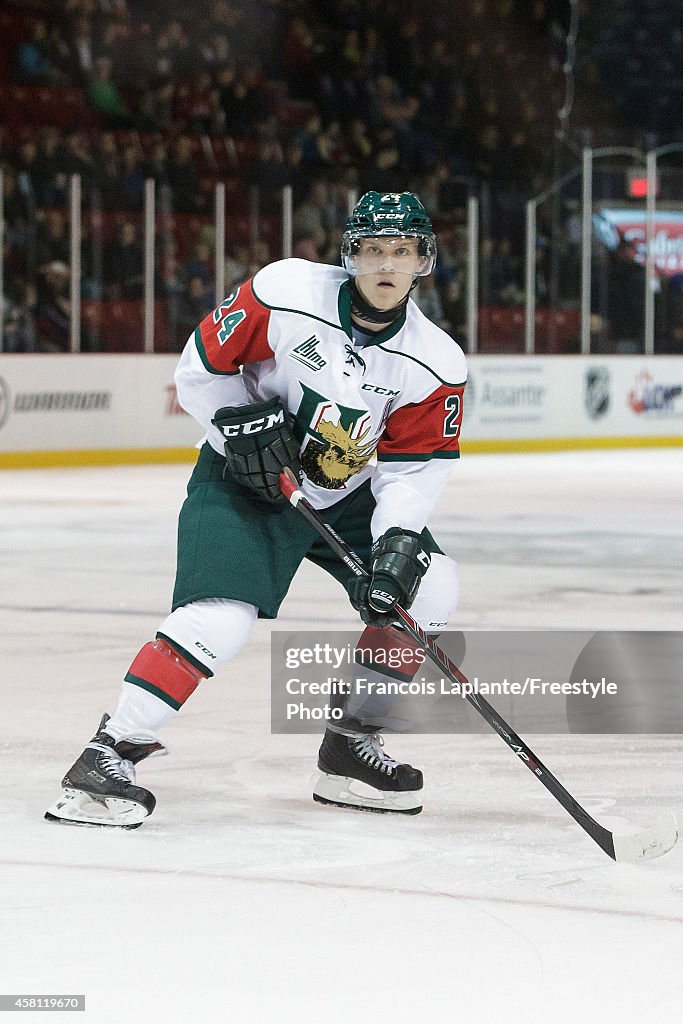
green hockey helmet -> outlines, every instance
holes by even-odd
[[[427,212],[417,196],[410,192],[396,193],[383,193],[371,191],[363,195],[347,219],[341,245],[342,266],[352,275],[357,274],[356,258],[361,240],[374,237],[391,238],[414,237],[418,239],[418,252],[421,259],[419,267],[415,272],[415,277],[428,276],[432,271],[436,261],[437,247],[431,221]]]

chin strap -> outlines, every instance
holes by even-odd
[[[383,324],[390,324],[400,317],[406,309],[409,295],[398,305],[387,311],[379,310],[365,300],[358,289],[354,278],[350,278],[348,285],[351,296],[351,315],[370,323]]]

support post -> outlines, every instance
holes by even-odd
[[[593,151],[586,147],[583,152],[582,211],[582,254],[581,277],[581,353],[585,355],[590,353],[591,282],[592,262],[592,175]]]
[[[291,258],[293,249],[293,190],[291,185],[285,185],[282,190],[282,253],[283,259]]]
[[[81,349],[81,239],[82,235],[81,224],[81,178],[79,174],[72,174],[70,180],[70,343],[69,348],[71,353],[78,353]]]
[[[525,303],[525,354],[533,354],[535,350],[535,323],[536,301],[536,202],[532,199],[526,203],[526,258]]]
[[[145,225],[144,240],[144,353],[150,353],[154,352],[154,261],[155,239],[155,180],[149,177],[145,182],[144,220]]]
[[[217,182],[215,189],[215,301],[217,305],[221,302],[225,294],[225,182]]]
[[[467,336],[469,353],[476,353],[478,348],[478,280],[479,258],[479,203],[476,197],[468,197],[467,212],[468,263],[467,284]]]

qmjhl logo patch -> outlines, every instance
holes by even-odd
[[[318,372],[326,366],[327,362],[316,349],[321,340],[313,335],[295,347],[290,354],[290,357],[294,359],[314,372]]]

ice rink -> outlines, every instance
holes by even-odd
[[[661,859],[637,867],[612,863],[495,736],[390,736],[387,750],[425,769],[425,812],[415,817],[364,814],[319,807],[310,798],[318,741],[315,736],[270,736],[269,637],[270,629],[353,629],[356,621],[343,593],[315,567],[303,566],[277,623],[258,622],[248,651],[200,689],[164,734],[172,755],[144,763],[139,780],[157,795],[157,811],[138,831],[122,832],[49,825],[42,813],[58,794],[60,777],[116,702],[120,677],[167,612],[174,569],[175,524],[190,465],[0,472],[0,535],[2,539],[2,789],[0,794],[1,992],[86,995],[86,1014],[53,1013],[50,1021],[288,1024],[527,1021],[533,1023],[676,1020],[683,1004],[683,843]],[[462,594],[457,626],[464,628],[680,630],[683,604],[683,450],[648,450],[464,457],[430,524],[439,542],[459,562]],[[664,808],[683,816],[683,736],[529,736],[530,745],[587,809],[612,830],[646,825]]]

